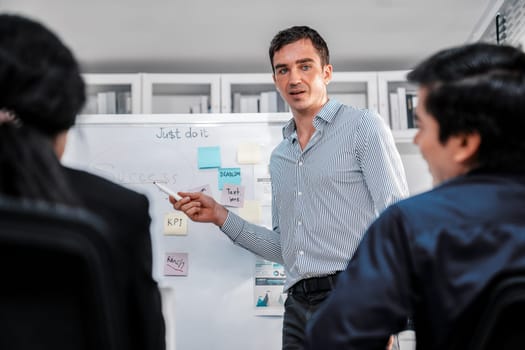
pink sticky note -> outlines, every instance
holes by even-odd
[[[187,190],[186,192],[201,192],[206,194],[212,196],[211,188],[209,184],[207,184]]]
[[[244,207],[244,186],[238,185],[228,184],[224,184],[221,199],[221,203],[226,206],[235,207]]]
[[[164,268],[164,276],[188,276],[188,253],[166,253],[165,257]]]

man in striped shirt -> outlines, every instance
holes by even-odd
[[[294,117],[283,127],[283,141],[273,150],[270,161],[270,173],[272,181],[272,230],[247,222],[202,193],[179,193],[184,198],[178,201],[169,197],[175,209],[184,211],[193,221],[215,223],[235,243],[266,259],[283,264],[287,278],[284,288],[289,294],[286,301],[283,329],[283,349],[303,349],[305,326],[311,315],[328,295],[336,282],[337,273],[345,269],[369,224],[389,205],[409,195],[402,163],[390,130],[379,115],[372,111],[344,105],[328,98],[327,87],[332,77],[332,67],[329,63],[329,50],[323,38],[314,30],[305,26],[297,26],[280,31],[272,40],[269,52],[275,86],[290,107]]]

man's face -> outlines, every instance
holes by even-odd
[[[436,119],[426,111],[425,106],[428,93],[427,88],[421,87],[418,92],[418,104],[416,108],[416,122],[418,129],[413,141],[418,147],[423,157],[426,161],[433,179],[433,183],[435,186],[447,180],[457,176],[465,172],[463,165],[458,163],[456,155],[461,143],[458,137],[452,136],[443,144],[439,142],[439,125]]]
[[[309,39],[303,39],[284,46],[280,50],[276,51],[273,58],[274,68],[274,81],[277,89],[289,105],[294,115],[301,114],[306,114],[311,115],[317,112],[328,100],[326,87],[332,76],[332,66],[328,65],[322,66],[320,58],[317,51]]]

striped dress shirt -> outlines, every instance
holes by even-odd
[[[315,131],[305,148],[300,148],[293,118],[283,128],[283,141],[273,150],[270,160],[270,172],[272,184],[272,218],[273,230],[247,222],[231,211],[221,229],[233,242],[266,259],[283,264],[287,277],[284,289],[286,290],[301,279],[328,275],[345,269],[350,259],[356,250],[367,228],[383,209],[408,195],[408,188],[402,163],[390,130],[379,115],[367,109],[358,109],[344,105],[334,100],[329,100],[313,120]]]

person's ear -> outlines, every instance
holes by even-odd
[[[457,163],[470,164],[474,162],[476,158],[481,142],[481,137],[479,133],[473,132],[474,133],[463,134],[456,136],[458,145],[454,157],[454,159]]]
[[[58,159],[61,159],[64,153],[67,139],[67,131],[62,131],[55,135],[52,140],[54,150],[56,154]]]
[[[332,79],[333,71],[333,66],[330,64],[326,64],[323,68],[323,78],[326,86],[327,86]]]

